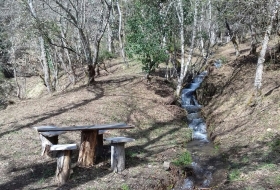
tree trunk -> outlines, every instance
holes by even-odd
[[[178,78],[178,82],[176,92],[177,97],[180,97],[180,95],[183,85],[183,81],[185,77],[184,74],[184,68],[189,66],[185,66],[184,49],[185,48],[184,45],[184,13],[183,9],[182,0],[178,0],[178,6],[179,10],[178,17],[180,25],[180,31],[181,49],[181,68],[180,77]]]
[[[123,32],[122,27],[122,14],[119,4],[118,0],[116,0],[117,10],[118,8],[119,20],[119,27],[118,32],[119,42],[121,53],[121,57],[122,55],[125,64],[127,65],[127,63],[125,55],[124,46],[123,39],[122,30]]]
[[[94,83],[95,81],[95,75],[96,71],[95,73],[96,64],[91,64],[93,65],[88,65],[88,85],[90,85]]]
[[[52,91],[50,77],[50,70],[47,60],[46,55],[45,44],[44,40],[42,36],[40,36],[39,39],[41,51],[41,58],[43,67],[44,75],[44,82],[46,86],[49,93],[53,92]]]
[[[17,96],[20,100],[21,96],[21,89],[20,85],[18,81],[17,73],[16,68],[17,70],[17,65],[15,59],[15,51],[13,45],[11,48],[11,56],[10,56],[13,67],[14,77],[15,82],[17,89]]]
[[[251,44],[250,53],[248,54],[256,55],[257,42],[256,35],[256,30],[254,26],[251,21],[252,18],[250,16],[250,22],[249,27],[251,35]]]
[[[191,62],[192,57],[194,48],[194,44],[196,39],[197,19],[197,14],[198,4],[197,0],[194,1],[194,18],[193,16],[194,21],[192,35],[192,39],[190,49],[188,56],[188,58],[186,64],[184,64],[184,50],[183,52],[184,46],[184,27],[183,22],[184,18],[183,16],[184,14],[182,4],[182,0],[178,0],[178,4],[180,11],[180,17],[179,21],[182,23],[180,23],[181,45],[181,51],[183,51],[181,57],[181,68],[180,77],[179,77],[177,86],[176,91],[176,96],[179,97],[180,97],[181,93],[187,74],[189,65]]]
[[[230,36],[232,42],[234,46],[236,53],[236,57],[239,57],[240,55],[239,47],[238,44],[237,40],[236,35],[231,35],[233,36]]]
[[[230,27],[228,22],[226,21],[228,20],[225,20],[226,28],[228,29],[229,37],[233,44],[236,52],[236,57],[239,57],[240,56],[239,47],[238,45],[236,36],[232,31]]]
[[[113,45],[112,35],[113,37],[112,32],[111,26],[109,21],[108,26],[107,32],[108,44],[108,52],[112,53],[112,45],[113,47],[112,43]]]
[[[81,134],[81,144],[79,153],[78,164],[79,165],[83,167],[89,167],[94,165],[96,157],[96,150],[98,135],[98,130],[93,130],[95,131],[82,131]]]
[[[95,36],[93,45],[94,47],[94,51],[93,60],[91,65],[88,65],[88,76],[89,74],[88,83],[89,85],[94,83],[95,71],[96,65],[98,64],[98,60],[99,52],[100,42],[103,36],[107,26],[109,22],[112,7],[112,3],[111,1],[107,2],[108,1],[103,2],[103,1],[101,2],[106,3],[107,10],[104,9],[102,12],[102,19],[99,26],[98,31],[99,31]],[[104,10],[106,11],[105,16],[104,14]]]
[[[203,58],[206,58],[206,53],[204,40],[202,35],[203,29],[203,25],[204,19],[205,19],[203,14],[205,14],[204,11],[205,13],[204,9],[203,4],[201,8],[200,19],[200,24],[199,28],[200,36],[200,41],[201,51]]]
[[[274,20],[275,20],[278,10],[279,4],[278,0],[276,0],[275,5],[273,12],[271,16],[270,23],[267,27],[264,38],[262,44],[262,48],[258,58],[257,65],[256,73],[255,78],[254,84],[256,92],[256,96],[260,94],[261,90],[262,77],[263,71],[263,64],[265,60],[265,56],[268,44],[272,29]]]
[[[44,82],[46,86],[49,93],[53,92],[52,91],[50,79],[50,71],[48,63],[46,57],[45,43],[44,39],[40,33],[39,38],[39,40],[41,52],[41,59],[43,67],[44,75]],[[28,0],[28,3],[30,10],[31,13],[34,18],[37,19],[36,13],[33,7],[33,2],[32,0]]]
[[[213,46],[216,42],[216,34],[214,29],[215,29],[213,20],[212,19],[212,0],[209,0],[208,3],[209,20],[208,27],[209,27],[209,31],[210,45]]]
[[[86,61],[86,64],[90,65],[93,64],[92,58],[91,49],[88,38],[86,36],[83,29],[81,28],[78,29],[80,38],[82,43],[83,48]]]
[[[63,63],[63,64],[65,68],[64,68],[66,72],[69,76],[70,80],[74,86],[76,82],[76,79],[75,72],[73,68],[72,63],[69,52],[69,50],[65,48],[64,47],[63,51],[67,58],[68,62],[68,69],[64,62],[62,57],[61,56]],[[66,47],[67,45],[64,39],[66,39],[64,33],[62,23],[62,21],[60,21],[60,28],[61,38],[62,36],[61,41],[63,46]]]

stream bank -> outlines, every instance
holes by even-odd
[[[185,178],[180,180],[175,187],[174,190],[180,189],[189,190],[197,188],[208,188],[218,186],[221,182],[226,180],[226,165],[218,150],[215,147],[208,137],[207,130],[207,126],[203,117],[201,113],[202,107],[199,103],[196,98],[196,91],[200,86],[206,76],[207,76],[207,72],[205,71],[195,77],[191,83],[187,87],[182,90],[181,101],[181,105],[187,112],[187,121],[189,128],[191,128],[193,132],[192,135],[192,141],[187,144],[186,149],[191,153],[192,157],[192,164],[184,169],[190,171],[185,173],[187,174]]]
[[[224,177],[214,189],[280,189],[280,132],[280,121],[279,117],[280,113],[280,107],[279,100],[280,90],[279,86],[280,68],[280,56],[277,57],[276,64],[271,64],[269,60],[265,63],[263,79],[262,94],[262,100],[258,105],[254,101],[254,81],[257,56],[249,55],[243,55],[238,58],[224,63],[221,68],[215,69],[206,77],[201,86],[195,93],[199,103],[203,105],[202,114],[206,121],[209,137],[214,144],[215,150],[219,152],[214,158],[224,162],[226,164],[224,168]],[[226,46],[224,50],[227,54],[221,51],[218,56],[225,55],[231,59]],[[213,179],[220,179],[215,177],[213,174]],[[219,172],[219,167],[216,168]]]

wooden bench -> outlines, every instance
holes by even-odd
[[[96,155],[98,157],[102,157],[103,155],[103,150],[104,152],[103,147],[103,134],[108,133],[109,133],[108,130],[98,130],[97,142],[96,151],[97,152]]]
[[[42,145],[42,149],[41,156],[47,156],[51,158],[52,158],[56,157],[55,152],[51,153],[50,151],[50,147],[53,145],[59,144],[58,143],[58,136],[64,133],[66,133],[66,131],[52,131],[48,132],[39,132],[40,136],[40,138]],[[58,128],[55,126],[44,126],[44,128]],[[42,127],[33,127],[37,130],[41,128]]]
[[[56,152],[57,158],[57,159],[56,178],[59,186],[65,184],[68,179],[69,179],[71,170],[71,156],[72,150],[77,150],[78,148],[79,147],[75,144],[64,144],[62,145],[54,145],[50,146],[50,150],[48,151],[55,152]]]
[[[103,135],[99,136],[99,131],[102,130],[124,129],[130,129],[135,127],[131,126],[130,126],[124,123],[114,123],[112,124],[97,125],[83,126],[59,127],[51,127],[47,126],[35,127],[35,128],[39,133],[46,132],[61,132],[63,133],[67,131],[81,131],[81,141],[78,160],[78,165],[82,167],[90,167],[94,165],[96,160],[97,153],[99,148],[97,147],[99,146],[98,141],[103,138]]]
[[[113,137],[109,138],[106,138],[103,140],[108,141],[111,143],[111,169],[115,172],[117,173],[123,171],[125,168],[125,143],[134,141],[136,140],[132,138],[122,137]]]

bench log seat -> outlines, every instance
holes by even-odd
[[[55,152],[57,152],[57,162],[56,175],[56,179],[58,183],[59,187],[60,186],[66,183],[67,180],[69,179],[71,171],[71,156],[72,150],[77,150],[78,148],[79,147],[75,144],[65,144],[61,145],[53,145],[50,147],[50,151]]]
[[[41,156],[46,156],[51,158],[55,158],[56,157],[55,152],[51,153],[50,150],[50,146],[58,144],[58,136],[64,133],[67,133],[64,131],[51,131],[47,132],[39,132],[40,136],[40,138],[42,145],[42,149]],[[33,127],[38,131],[41,127],[43,128],[47,128],[45,127],[52,128],[58,128],[55,126],[43,126],[39,127]]]
[[[112,124],[96,125],[85,126],[81,126],[61,127],[54,127],[56,128],[44,127],[36,128],[38,132],[44,132],[63,131],[61,132],[70,131],[81,131],[81,143],[79,149],[78,163],[77,164],[82,167],[90,167],[94,165],[96,161],[98,143],[98,139],[101,139],[102,136],[98,137],[99,130],[103,130],[124,129],[130,129],[135,127],[131,126],[130,126],[124,123],[116,123]]]
[[[125,143],[134,141],[136,140],[132,138],[122,137],[113,137],[109,138],[106,138],[103,140],[108,141],[111,143],[111,169],[115,172],[117,173],[123,171],[125,168]]]

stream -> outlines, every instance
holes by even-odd
[[[195,97],[195,92],[202,82],[207,74],[207,72],[205,71],[200,74],[196,76],[190,84],[185,88],[182,91],[181,99],[182,103],[182,107],[188,111],[187,120],[188,125],[192,130],[192,141],[187,144],[187,150],[192,154],[192,158],[193,162],[191,163],[192,171],[192,176],[189,176],[176,188],[174,190],[180,189],[181,190],[190,190],[196,188],[207,188],[213,185],[213,174],[219,165],[224,165],[214,158],[217,158],[214,156],[216,152],[214,146],[210,141],[207,136],[207,127],[205,122],[200,113],[202,106],[198,102]]]

